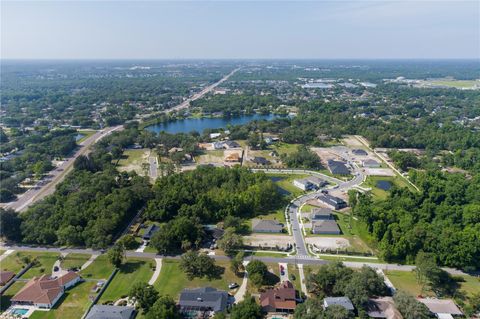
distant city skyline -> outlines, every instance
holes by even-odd
[[[421,1],[279,1],[195,1],[191,2],[145,1],[1,1],[1,59],[377,59],[480,59],[480,1],[443,1],[425,0]]]

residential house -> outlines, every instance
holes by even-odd
[[[241,148],[241,145],[235,141],[226,141],[224,144],[224,148],[229,149]]]
[[[297,180],[297,179],[293,181],[293,185],[299,188],[304,191],[312,190],[314,186],[307,178],[303,178],[305,179],[301,179]]]
[[[228,306],[228,292],[209,287],[203,287],[196,289],[185,289],[181,292],[179,302],[178,304],[181,312],[185,315],[191,318],[196,318],[200,315],[206,315],[213,314],[217,312],[224,312]]]
[[[17,305],[29,305],[45,309],[49,309],[53,307],[63,295],[65,290],[77,284],[82,279],[74,272],[68,272],[67,274],[55,279],[45,275],[39,277],[35,277],[32,279],[16,294],[11,299],[12,304]]]
[[[210,133],[209,137],[212,139],[213,139],[217,138],[221,136],[221,133]]]
[[[367,159],[361,162],[363,167],[372,168],[379,168],[381,166],[379,162],[373,159]]]
[[[144,233],[142,237],[143,240],[150,240],[154,233],[158,231],[159,230],[159,226],[153,224],[149,226],[148,226]]]
[[[318,220],[334,220],[334,217],[332,213],[332,210],[328,208],[313,208],[310,214],[310,219],[311,221]]]
[[[350,173],[350,171],[346,165],[347,164],[341,161],[329,160],[327,162],[328,169],[332,174],[339,175],[349,175]]]
[[[4,286],[6,284],[13,278],[14,278],[15,275],[16,274],[10,271],[0,271],[0,286]]]
[[[253,219],[252,222],[252,231],[258,233],[281,233],[283,230],[283,224],[282,224],[275,220],[274,220]]]
[[[396,307],[392,297],[380,297],[382,298],[370,299],[367,305],[367,310],[366,308],[367,313],[370,318],[395,319],[404,319]]]
[[[225,162],[230,163],[237,163],[241,162],[241,155],[238,153],[229,153],[224,159]]]
[[[329,183],[319,177],[313,176],[311,176],[306,178],[310,183],[314,185],[316,189],[318,189],[328,184]]]
[[[312,233],[315,234],[326,234],[337,235],[341,234],[341,232],[335,220],[313,220],[312,223]]]
[[[343,307],[349,311],[353,312],[355,308],[354,307],[352,303],[348,297],[325,297],[323,301],[323,308],[326,309],[330,306],[335,305],[339,305]]]
[[[93,306],[86,317],[86,319],[132,319],[136,317],[136,312],[134,307],[122,306],[102,305],[98,305],[98,304]]]
[[[212,143],[213,149],[217,150],[224,149],[224,142],[214,142]]]
[[[452,319],[456,316],[463,316],[462,312],[457,306],[453,300],[449,299],[424,298],[418,298],[418,301],[426,305],[430,312],[438,318],[441,319]]]
[[[318,196],[317,195],[317,200],[321,202],[323,204],[335,210],[341,209],[347,206],[347,204],[343,199],[327,194],[323,194]]]
[[[251,159],[252,162],[258,165],[269,165],[270,163],[271,162],[264,157],[253,157],[255,158]]]
[[[355,149],[353,151],[352,149],[352,153],[355,155],[360,156],[367,156],[368,154],[365,150],[361,149]]]
[[[276,287],[268,289],[260,294],[260,302],[263,312],[288,313],[293,313],[296,307],[296,293],[295,289],[293,285],[290,281],[284,281]]]

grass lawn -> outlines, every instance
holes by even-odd
[[[290,264],[288,264],[288,271],[289,279],[292,283],[294,285],[295,289],[301,292],[301,285],[299,271],[296,265]],[[292,280],[292,275],[294,275],[295,279],[296,280]]]
[[[279,264],[277,263],[268,263],[268,262],[264,264],[266,264],[268,268],[269,273],[268,276],[269,285],[265,286],[268,287],[272,286],[276,284],[280,281],[280,273]],[[247,284],[247,291],[251,294],[258,294],[259,290],[256,286],[254,286],[250,280],[249,280]]]
[[[142,164],[147,164],[149,159],[145,157],[149,150],[147,149],[129,149],[124,151],[122,157],[118,162],[118,166],[120,170],[125,171],[130,171],[134,170],[138,174],[143,176],[145,172]]]
[[[242,278],[236,276],[230,269],[228,261],[216,261],[217,266],[224,268],[223,273],[219,279],[196,278],[192,280],[188,279],[180,268],[180,262],[177,260],[167,259],[163,259],[162,264],[162,269],[159,277],[154,285],[161,295],[169,295],[178,300],[179,295],[183,288],[199,288],[204,286],[208,286],[224,290],[228,290],[228,283],[235,282],[241,285]]]
[[[430,293],[426,291],[422,293],[421,287],[418,283],[414,272],[388,270],[390,271],[384,272],[390,280],[392,282],[396,289],[405,291],[414,296],[422,295],[425,296],[434,296],[434,294],[430,292]]]
[[[96,131],[92,130],[78,130],[77,132],[80,134],[85,135],[82,138],[77,141],[77,144],[79,144],[81,143],[94,134],[95,134]]]
[[[272,150],[276,150],[279,155],[284,154],[290,154],[296,152],[298,147],[301,144],[290,144],[282,142],[279,142],[274,144],[270,146]]]
[[[20,278],[24,279],[28,279],[32,278],[36,276],[40,276],[44,274],[48,274],[49,275],[51,274],[54,263],[58,260],[60,254],[56,253],[41,253],[37,258],[38,262],[40,263],[36,266],[32,267]]]
[[[286,253],[276,253],[268,252],[256,251],[250,254],[250,255],[254,256],[263,257],[276,257],[280,258],[282,257],[286,257],[289,255]],[[248,255],[247,252],[246,255]]]
[[[263,215],[259,215],[254,218],[258,219],[261,219],[276,220],[281,223],[285,224],[286,223],[285,216],[285,208],[283,207],[281,208],[280,208],[276,211],[269,214]]]
[[[378,259],[359,258],[345,257],[325,256],[321,256],[318,258],[325,260],[337,261],[346,262],[356,262],[375,263],[382,263],[384,262]]]
[[[25,282],[15,282],[5,291],[3,295],[0,296],[0,310],[3,311],[7,309],[11,304],[10,300],[25,284]]]
[[[430,83],[434,85],[438,85],[451,87],[456,88],[470,88],[474,86],[475,84],[479,84],[480,82],[479,81],[471,80],[441,80],[437,81],[431,81]]]
[[[64,269],[68,269],[75,268],[80,269],[83,264],[91,257],[89,256],[91,255],[85,254],[72,253],[67,255],[61,264],[62,268]]]
[[[92,264],[85,269],[80,272],[81,276],[88,279],[108,279],[114,268],[109,262],[106,255],[100,255],[94,260]]]
[[[6,270],[11,271],[15,273],[18,273],[24,266],[20,259],[25,254],[14,252],[6,257],[0,262],[1,270]]]
[[[388,181],[392,183],[392,187],[394,185],[398,187],[407,188],[414,190],[402,177],[396,176],[368,176],[362,186],[364,186],[372,188],[371,192],[376,199],[382,200],[386,198],[389,192],[381,189],[376,186],[378,181]]]
[[[291,195],[294,197],[296,197],[303,194],[307,194],[305,192],[293,185],[293,180],[297,179],[301,179],[309,176],[310,175],[302,174],[273,174],[267,173],[267,176],[273,179],[276,185],[282,190],[283,190],[284,195],[288,195],[287,196]]]
[[[66,291],[65,295],[61,298],[53,309],[49,311],[35,311],[30,318],[35,319],[46,319],[81,318],[91,302],[89,298],[92,288],[95,286],[96,282],[83,282],[78,284],[74,287]]]
[[[99,303],[101,304],[108,301],[115,301],[123,296],[127,295],[132,285],[138,282],[148,282],[153,274],[152,266],[156,264],[153,259],[129,258],[120,268],[120,269],[110,283],[100,299]]]

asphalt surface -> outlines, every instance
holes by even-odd
[[[109,127],[95,133],[80,144],[80,146],[72,156],[68,158],[60,165],[48,173],[47,177],[38,182],[35,186],[18,197],[15,201],[4,204],[3,207],[13,209],[16,211],[21,212],[25,210],[32,204],[48,195],[52,194],[55,190],[55,186],[62,181],[67,174],[72,169],[74,161],[77,157],[88,152],[89,147],[114,131],[122,129],[124,126],[116,126],[114,127]]]
[[[244,259],[248,261],[255,260],[260,260],[264,262],[275,263],[301,264],[306,265],[322,265],[332,262],[309,256],[274,257],[249,256]],[[46,252],[61,253],[68,254],[72,253],[87,254],[95,254],[100,255],[104,253],[104,251],[99,250],[76,248],[78,249],[70,248],[65,249],[59,248],[25,246],[16,246],[0,245],[0,249],[5,250],[23,251]],[[360,268],[366,265],[376,269],[406,271],[412,271],[415,267],[410,265],[388,264],[383,263],[349,262],[343,262],[346,266],[354,268]],[[149,258],[163,258],[180,259],[181,255],[171,256],[160,255],[153,253],[137,252],[133,251],[126,251],[126,257]],[[463,271],[450,268],[441,268],[453,275],[466,275]],[[229,260],[229,257],[221,255],[211,255],[211,257],[217,260]]]
[[[155,156],[150,156],[149,159],[149,175],[154,181],[158,176],[157,159]]]
[[[222,78],[222,79],[215,83],[205,88],[201,91],[186,99],[185,101],[178,105],[165,111],[167,113],[184,109],[189,107],[190,103],[191,102],[200,98],[211,91],[225,81],[240,69],[241,68],[237,68]]]

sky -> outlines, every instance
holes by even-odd
[[[342,1],[174,1],[43,1],[1,0],[1,59],[182,59],[195,58],[256,59],[260,58],[311,59],[397,59],[445,59],[480,58],[480,1],[405,0],[399,1]]]

